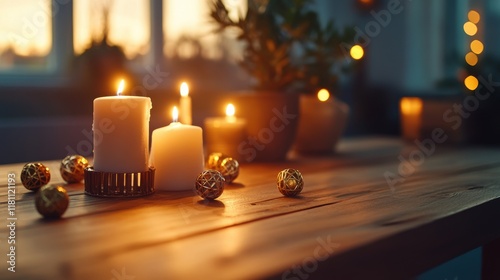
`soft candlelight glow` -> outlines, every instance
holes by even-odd
[[[122,79],[119,84],[118,88],[117,93],[118,96],[122,95],[124,88],[124,80]]]
[[[363,48],[359,45],[354,45],[350,50],[350,54],[353,59],[357,60],[361,59],[364,55],[364,51]]]
[[[233,104],[229,103],[226,108],[226,116],[229,117],[234,117],[235,113],[235,108]]]
[[[401,111],[406,115],[410,115],[419,114],[422,110],[423,104],[422,99],[415,97],[405,97],[401,99],[400,107],[401,105]]]
[[[188,96],[189,92],[189,88],[186,82],[182,82],[180,88],[180,93],[182,97],[184,97]]]
[[[330,96],[330,95],[329,91],[325,89],[320,89],[322,90],[319,90],[317,94],[317,98],[322,102],[324,102],[328,100]]]
[[[240,160],[242,153],[238,151],[238,147],[246,140],[246,122],[244,119],[235,117],[235,106],[229,102],[226,107],[226,117],[220,117],[206,118],[204,121],[204,128],[207,154],[216,152],[228,155],[235,159]]]
[[[402,129],[402,134],[404,139],[412,141],[420,137],[421,131],[422,118],[423,104],[423,99],[416,97],[403,97],[400,102],[401,123]]]
[[[178,108],[175,106],[174,105],[172,112],[173,123],[174,122],[178,122],[178,114],[179,116]]]
[[[180,88],[180,92],[181,96],[179,102],[179,110],[180,108],[178,119],[179,122],[190,125],[192,124],[192,111],[191,98],[192,97],[188,96],[189,92],[189,88],[186,82],[182,82]]]

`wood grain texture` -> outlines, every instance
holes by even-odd
[[[403,279],[412,277],[442,262],[500,237],[500,222],[493,213],[500,213],[500,149],[438,147],[436,153],[424,159],[402,182],[391,188],[384,177],[385,172],[398,172],[400,154],[407,158],[415,149],[396,140],[382,139],[343,141],[336,156],[308,158],[293,157],[287,163],[242,165],[236,184],[229,185],[217,201],[207,202],[195,196],[193,192],[158,192],[152,196],[135,199],[103,199],[83,195],[83,184],[65,185],[70,195],[70,207],[61,220],[44,221],[34,208],[33,194],[22,186],[18,176],[23,164],[0,166],[0,204],[5,210],[7,201],[7,173],[17,173],[16,232],[17,273],[11,273],[4,269],[0,273],[1,279],[125,279],[126,275],[141,279],[198,279],[202,278],[237,279],[271,278],[302,279],[306,277],[336,279]],[[305,188],[298,198],[285,198],[276,190],[276,174],[287,166],[299,169],[304,176]],[[62,184],[58,169],[58,162],[49,162],[53,184]],[[0,227],[0,235],[8,236],[8,227]],[[1,248],[5,257],[7,244],[3,238]]]

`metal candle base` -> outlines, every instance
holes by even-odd
[[[85,180],[85,194],[97,197],[113,197],[122,198],[137,197],[149,195],[155,193],[154,182],[154,177],[155,171],[154,167],[149,167],[149,171],[130,173],[100,172],[94,171],[93,167],[88,167],[84,170]]]

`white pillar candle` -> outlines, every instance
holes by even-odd
[[[116,96],[100,97],[95,99],[93,103],[93,114],[94,170],[101,172],[114,172],[118,173],[137,172],[148,171],[149,131],[150,110],[152,107],[150,97],[134,96],[125,96],[121,95],[123,88],[123,81],[122,81]]]
[[[205,119],[204,126],[207,154],[215,152],[222,153],[241,161],[242,156],[238,151],[238,146],[242,143],[247,140],[246,127],[246,120],[234,117],[235,111],[233,104],[228,104],[226,111],[226,117],[210,118]]]
[[[202,128],[195,126],[187,125],[177,122],[177,108],[174,106],[174,122],[165,127],[159,128],[154,130],[152,136],[152,145],[150,161],[151,165],[155,167],[155,186],[157,190],[178,191],[193,189],[197,176],[204,170],[204,162],[202,132]]]
[[[191,98],[189,95],[189,88],[187,84],[188,83],[183,82],[180,87],[180,94],[181,96],[179,105],[180,109],[179,116],[179,122],[183,123],[184,124],[191,125],[192,123],[192,105]]]

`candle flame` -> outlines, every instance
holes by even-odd
[[[178,122],[178,114],[179,116],[178,108],[175,106],[174,105],[172,112],[173,123],[174,122]]]
[[[226,108],[226,116],[229,117],[233,117],[235,114],[235,108],[233,104],[229,103]]]
[[[184,97],[188,96],[189,92],[189,88],[186,82],[182,82],[180,88],[180,93],[182,97]]]
[[[122,79],[119,84],[118,88],[117,93],[118,96],[122,95],[124,88],[124,79]]]
[[[329,91],[325,89],[320,89],[322,90],[319,90],[317,94],[317,98],[322,102],[324,102],[328,100],[330,96],[330,95]]]

